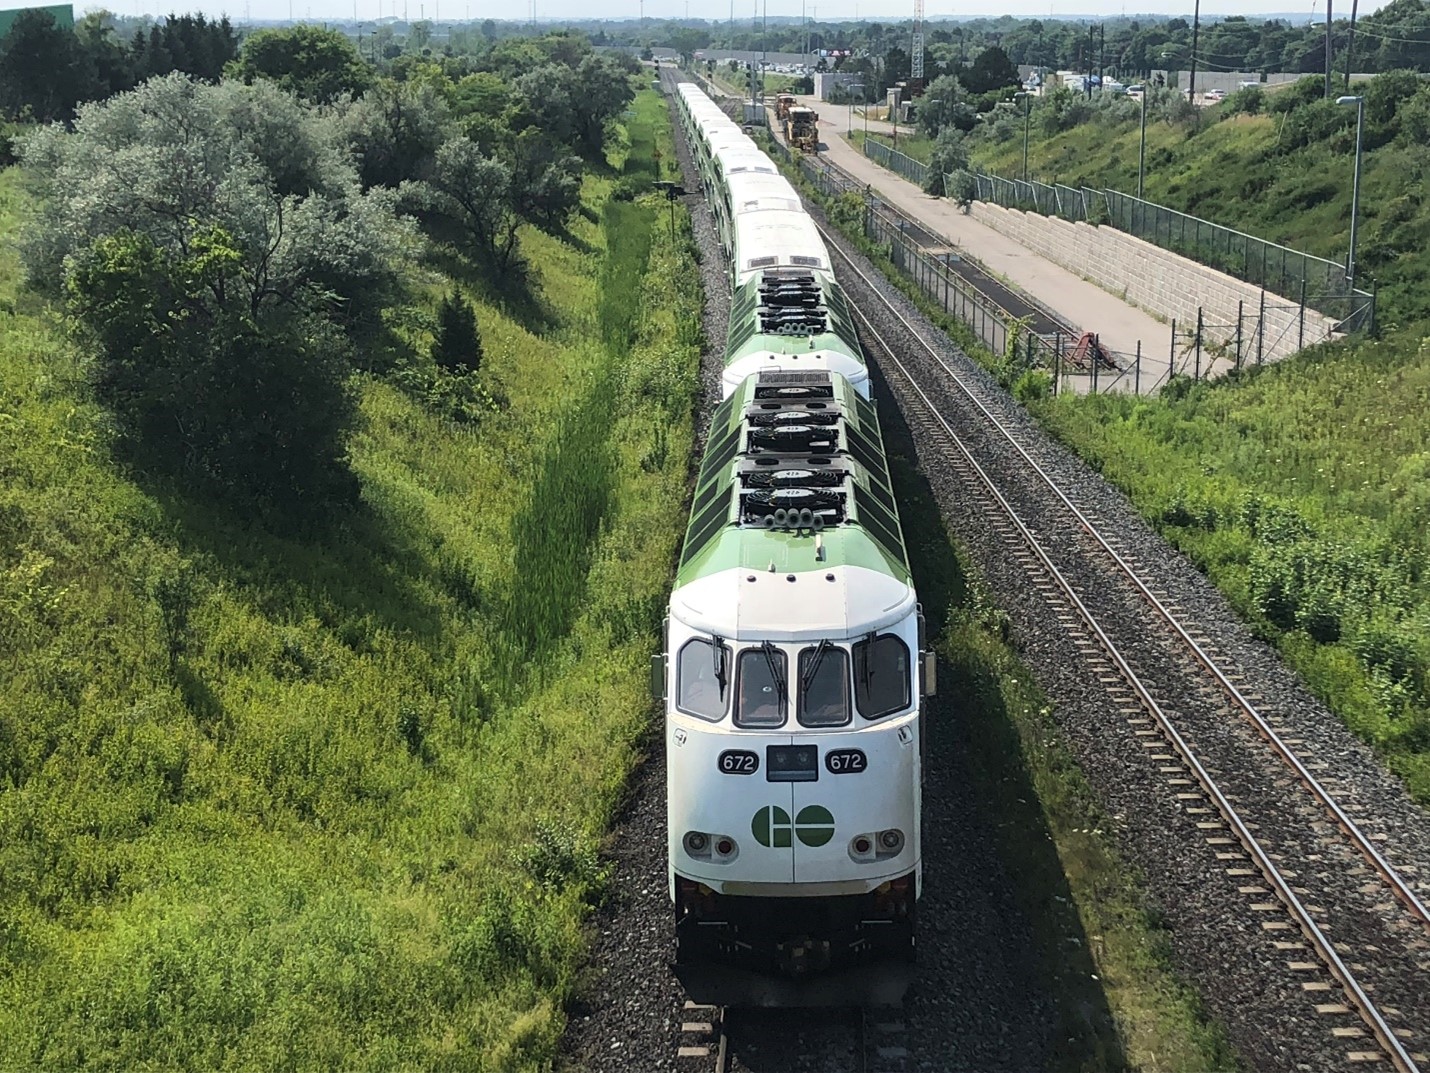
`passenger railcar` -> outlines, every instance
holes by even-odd
[[[694,998],[728,1004],[831,1004],[896,1000],[902,993],[914,954],[916,907],[921,888],[920,792],[924,694],[932,688],[932,673],[866,369],[848,309],[822,242],[791,189],[731,137],[729,120],[694,86],[681,86],[679,111],[731,264],[733,300],[721,402],[713,418],[654,679],[665,706],[670,894],[675,908],[678,974]]]

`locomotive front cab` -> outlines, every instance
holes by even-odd
[[[668,636],[667,730],[669,883],[676,919],[678,973],[690,992],[728,1003],[806,1004],[834,992],[846,996],[852,979],[873,988],[869,1001],[888,1001],[905,987],[914,953],[915,906],[920,890],[921,685],[918,619],[906,588],[909,606],[897,607],[895,620],[851,637],[731,639],[693,629],[672,618]]]

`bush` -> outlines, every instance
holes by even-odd
[[[1259,87],[1243,87],[1227,97],[1223,107],[1223,116],[1228,117],[1237,114],[1257,115],[1263,111],[1266,105],[1266,93]]]

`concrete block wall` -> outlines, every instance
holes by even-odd
[[[1261,289],[1113,228],[1009,209],[987,202],[973,202],[971,216],[1048,259],[1165,320],[1176,319],[1179,333],[1195,329],[1199,306],[1203,313],[1203,339],[1215,344],[1235,344],[1240,301],[1243,360],[1255,360],[1259,349],[1255,331],[1262,298]],[[1303,334],[1297,301],[1267,293],[1261,360],[1277,360],[1330,337],[1336,321],[1314,310],[1306,309]]]

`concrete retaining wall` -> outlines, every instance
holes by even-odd
[[[1261,289],[1113,228],[1023,212],[984,202],[973,202],[972,217],[1069,270],[1165,320],[1176,319],[1179,333],[1195,329],[1199,306],[1203,313],[1204,341],[1235,346],[1238,327],[1238,302],[1241,302],[1242,361],[1255,361],[1259,352],[1263,361],[1277,360],[1330,337],[1336,321],[1310,308],[1302,312],[1296,301],[1266,293],[1264,336],[1258,340],[1256,332],[1262,299]]]

